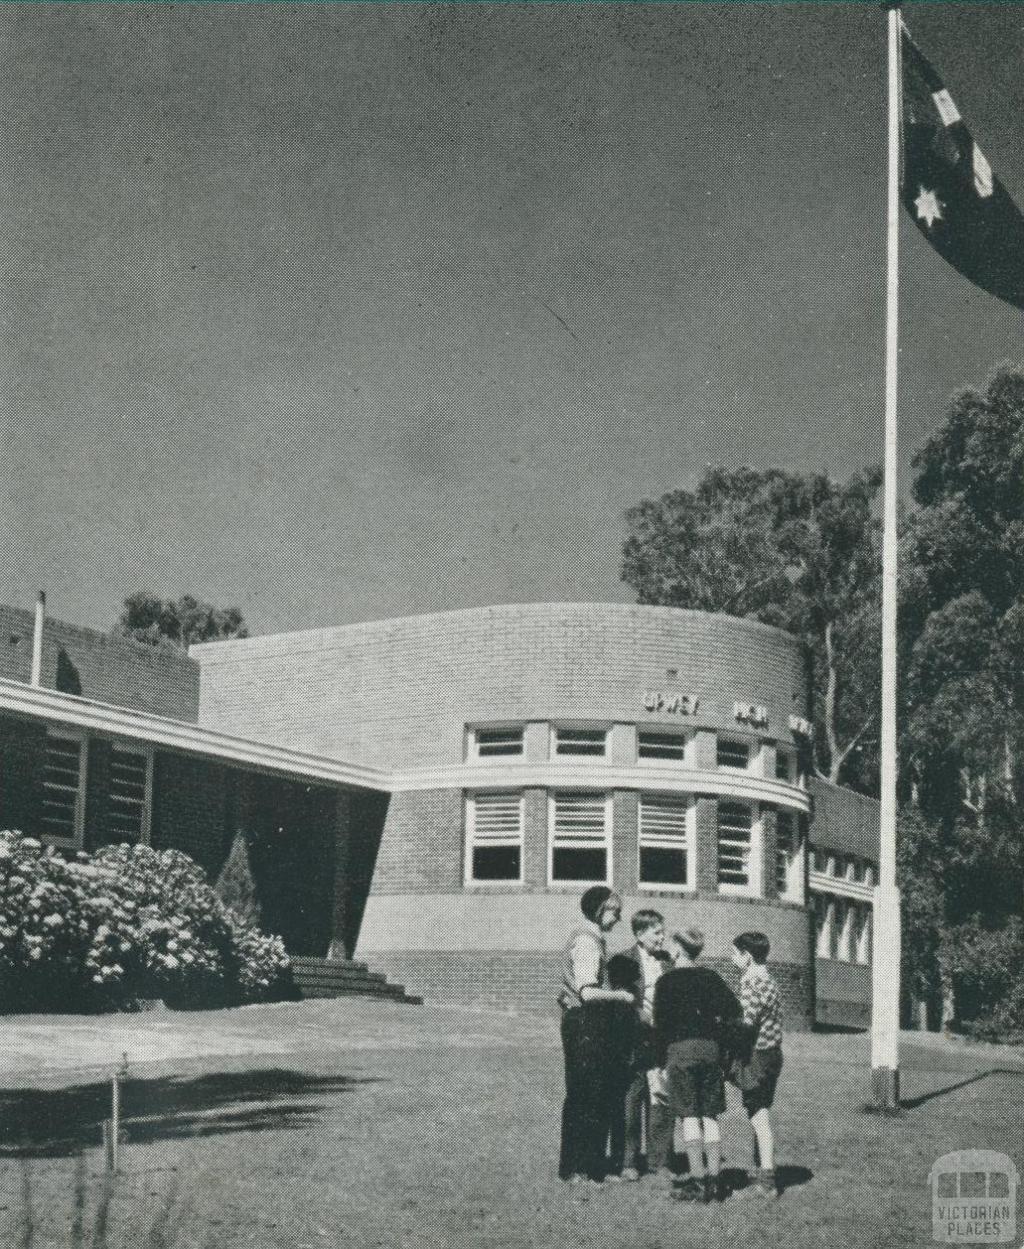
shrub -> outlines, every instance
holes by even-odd
[[[1016,917],[1000,927],[989,927],[980,916],[975,916],[951,931],[948,941],[950,961],[956,984],[962,1029],[970,1035],[989,1040],[1013,1040],[1024,1034],[1024,924]]]
[[[259,929],[261,916],[257,890],[251,867],[247,842],[244,834],[239,832],[233,840],[228,857],[218,877],[215,887],[216,893],[240,923],[246,927]]]
[[[3,1010],[98,1010],[129,1006],[141,999],[161,998],[175,1007],[206,1007],[290,997],[289,962],[280,939],[261,934],[229,911],[194,862],[181,852],[126,845],[105,847],[91,857],[81,853],[69,859],[35,840],[10,831],[0,833],[0,988]]]

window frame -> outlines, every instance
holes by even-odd
[[[489,724],[471,725],[467,727],[468,739],[467,755],[469,760],[487,762],[494,759],[524,758],[526,749],[526,728],[524,724],[508,723],[510,724]],[[505,733],[510,735],[518,733],[519,750],[481,752],[480,735],[490,733],[498,734]]]
[[[873,906],[869,904],[862,904],[857,907],[853,945],[853,961],[856,965],[865,966],[870,966],[872,949],[871,945],[873,922]]]
[[[119,739],[105,739],[111,753],[117,753],[135,755],[143,758],[145,763],[143,799],[138,844],[150,846],[152,829],[152,803],[154,756],[154,747],[144,744],[124,741]],[[104,796],[104,804],[107,811],[112,798],[109,772],[108,781]]]
[[[551,742],[550,757],[554,759],[569,758],[574,760],[587,759],[607,759],[609,754],[610,727],[606,725],[581,724],[577,725],[565,724],[552,724],[551,729]],[[601,735],[601,750],[560,750],[560,737],[573,734]]]
[[[58,726],[47,725],[42,784],[41,788],[44,802],[47,790],[47,783],[45,774],[50,740],[72,741],[78,745],[78,777],[74,803],[73,830],[70,836],[46,831],[44,823],[44,816],[40,815],[39,828],[39,840],[45,844],[67,849],[80,850],[84,847],[85,808],[87,788],[89,736],[84,731]]]
[[[553,888],[566,888],[587,887],[597,884],[611,886],[613,873],[612,852],[612,814],[613,792],[602,789],[591,789],[571,788],[551,789],[548,793],[548,829],[547,884]],[[603,840],[599,844],[595,838],[592,844],[574,847],[558,846],[556,842],[558,799],[567,795],[588,796],[601,800],[603,807]],[[603,849],[605,856],[605,877],[601,879],[556,879],[554,875],[555,848]]]
[[[856,907],[854,901],[848,898],[836,897],[837,927],[835,946],[835,960],[844,963],[853,963],[855,950],[855,933]]]
[[[464,792],[465,843],[463,884],[477,888],[492,888],[513,887],[525,883],[525,791],[515,789],[482,789]],[[510,837],[489,839],[483,842],[478,841],[476,834],[477,804],[480,797],[498,795],[518,798],[518,841]],[[517,846],[519,853],[519,871],[517,878],[477,879],[474,874],[474,852],[480,845],[499,846]]]
[[[638,763],[644,766],[686,766],[691,758],[693,735],[685,731],[657,726],[638,726],[636,750]],[[643,741],[644,737],[657,737],[666,742],[670,740],[680,744],[681,749],[679,757],[642,754]]]
[[[762,813],[757,803],[740,800],[719,798],[716,825],[715,858],[717,893],[736,896],[757,897],[763,896],[763,834]],[[750,815],[750,825],[749,852],[747,862],[747,882],[741,883],[721,880],[722,807],[744,808]]]
[[[804,872],[805,842],[802,823],[799,813],[788,808],[777,808],[776,813],[776,852],[775,875],[776,889],[779,900],[803,903],[804,897]],[[792,832],[791,844],[792,849],[783,871],[779,871],[783,866],[780,857],[782,852],[779,836],[780,823],[790,823]],[[780,878],[784,874],[785,886],[780,888]]]
[[[815,958],[834,961],[835,911],[835,896],[819,893],[815,895]],[[826,950],[821,950],[824,944]]]
[[[637,880],[639,889],[645,891],[680,893],[691,893],[696,890],[695,863],[696,829],[696,798],[690,794],[668,793],[652,790],[639,792],[637,810]],[[684,806],[684,840],[681,847],[672,844],[666,834],[661,842],[649,840],[645,842],[643,826],[644,798],[679,800]],[[685,868],[686,883],[656,882],[643,880],[642,855],[645,844],[649,848],[682,849]]]
[[[716,767],[721,770],[738,773],[748,773],[752,770],[754,759],[753,743],[747,739],[740,738],[727,735],[716,735]],[[744,749],[746,753],[746,763],[741,766],[736,764],[722,763],[720,759],[720,752],[723,745]]]

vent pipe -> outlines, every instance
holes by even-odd
[[[37,597],[35,609],[35,618],[33,638],[32,660],[30,684],[34,687],[39,687],[41,683],[42,651],[43,630],[46,604],[45,592],[39,591]]]

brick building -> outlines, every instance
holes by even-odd
[[[869,1002],[870,907],[878,831],[877,807],[868,799],[806,778],[808,676],[798,641],[768,626],[718,615],[625,605],[557,604],[493,607],[199,646],[188,657],[47,619],[41,633],[39,686],[30,684],[34,624],[32,613],[0,607],[0,827],[15,827],[68,849],[132,840],[185,850],[215,877],[237,833],[246,834],[266,922],[297,956],[357,956],[434,999],[552,1008],[562,943],[578,916],[578,896],[590,882],[608,882],[624,895],[628,909],[654,905],[673,927],[694,921],[708,933],[707,958],[725,968],[732,935],[753,927],[769,933],[791,1024],[866,1022]],[[630,939],[625,924],[612,944]]]
[[[130,842],[184,850],[215,879],[238,832],[245,832],[266,926],[283,937],[293,955],[323,956],[336,936],[359,924],[353,901],[365,896],[366,886],[346,867],[350,830],[376,818],[387,780],[382,772],[212,730],[198,724],[199,665],[183,653],[149,647],[48,619],[42,629],[40,686],[30,685],[34,624],[33,613],[0,606],[0,828],[14,828],[66,850],[95,850],[104,844]]]
[[[791,1023],[866,1022],[869,996],[870,902],[877,855],[877,808],[868,799],[807,779],[809,688],[804,654],[794,637],[755,622],[674,609],[594,604],[535,604],[460,611],[194,647],[201,671],[199,721],[203,726],[373,770],[385,777],[377,806],[364,805],[339,849],[339,878],[369,883],[365,899],[357,887],[343,909],[350,919],[334,943],[436,1000],[551,1006],[564,937],[578,917],[578,895],[591,882],[611,883],[625,896],[627,910],[655,905],[672,926],[694,921],[708,933],[707,959],[726,968],[731,936],[750,927],[768,932]]]

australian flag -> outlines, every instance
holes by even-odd
[[[927,240],[958,271],[982,289],[1024,310],[1024,219],[967,128],[943,81],[913,42],[904,25],[902,29],[903,88],[903,164],[901,194],[904,205]]]

